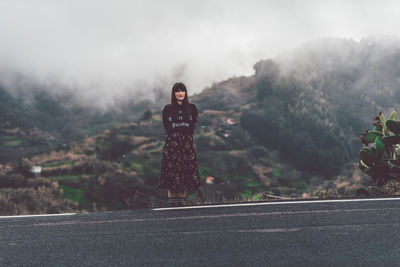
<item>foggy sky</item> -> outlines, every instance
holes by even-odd
[[[82,100],[107,105],[114,96],[133,95],[137,90],[148,91],[154,87],[169,91],[175,81],[186,82],[190,94],[200,91],[211,84],[233,76],[250,75],[254,73],[253,66],[258,60],[270,58],[294,49],[303,43],[316,38],[337,37],[358,40],[366,37],[380,35],[397,35],[400,27],[400,5],[395,1],[341,0],[278,0],[274,1],[194,0],[125,1],[81,0],[0,0],[0,82],[12,91],[15,80],[6,78],[16,72],[31,77],[39,84],[51,85],[49,90],[61,90],[67,88],[79,95]]]

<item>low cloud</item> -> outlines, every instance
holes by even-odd
[[[53,0],[25,1],[2,0],[0,4],[0,82],[10,90],[30,90],[39,87],[52,91],[61,91],[77,95],[81,102],[107,107],[114,104],[115,100],[124,97],[155,97],[154,90],[169,90],[175,81],[185,81],[191,94],[200,91],[211,84],[233,76],[250,75],[254,73],[253,66],[258,60],[274,57],[281,53],[292,50],[308,40],[324,37],[352,38],[358,40],[364,37],[381,34],[396,35],[399,27],[400,4],[395,1],[339,1],[304,0],[300,1],[237,1],[233,0],[209,1],[180,0],[154,1]],[[16,76],[25,76],[23,83]]]

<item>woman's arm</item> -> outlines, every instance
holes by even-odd
[[[198,111],[196,105],[193,104],[192,114],[193,118],[193,125],[194,127],[197,122],[198,118]]]

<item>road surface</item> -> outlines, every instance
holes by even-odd
[[[0,266],[180,266],[389,266],[400,265],[400,198],[380,199],[283,202],[271,202],[250,204],[168,209],[151,209],[73,214],[37,216],[20,216],[0,217]]]

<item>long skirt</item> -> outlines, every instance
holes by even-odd
[[[184,186],[191,190],[197,190],[200,186],[200,182],[199,175],[196,152],[196,148],[193,141],[193,135],[179,132],[171,132],[166,138],[162,153],[161,170],[161,174],[159,183],[159,187],[171,190],[175,190],[181,188]]]

